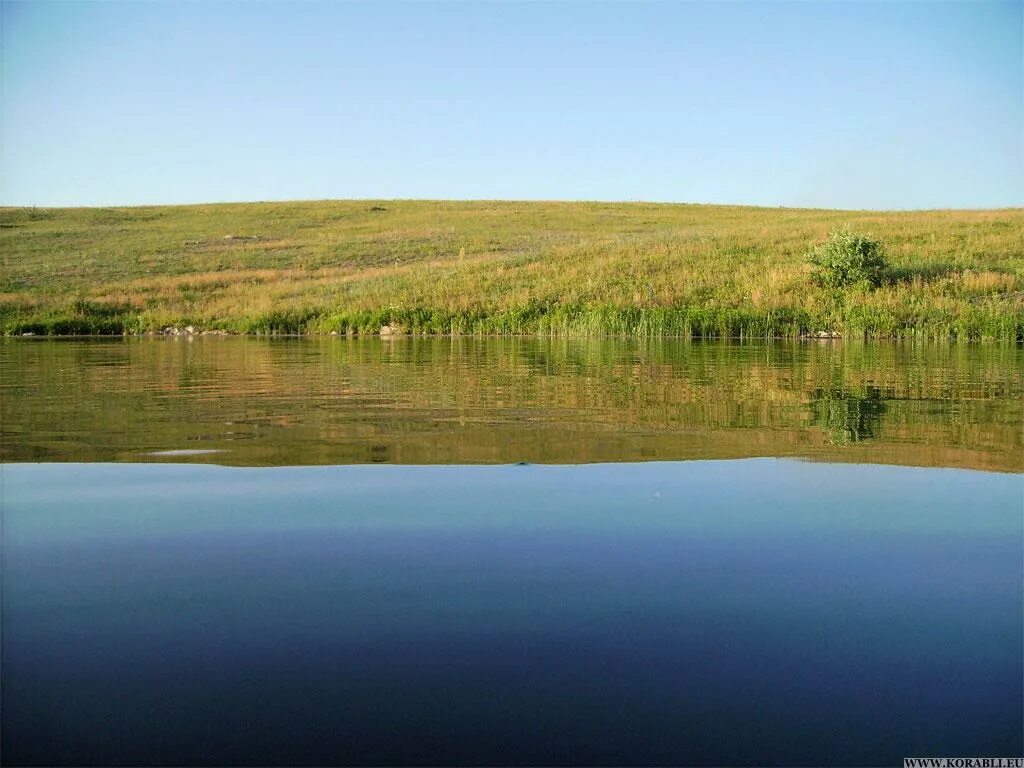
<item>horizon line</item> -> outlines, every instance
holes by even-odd
[[[0,210],[88,210],[111,209],[170,208],[241,205],[356,202],[369,202],[466,203],[547,204],[596,204],[750,208],[776,210],[829,211],[856,213],[914,213],[950,211],[965,212],[1005,211],[1024,210],[1024,203],[979,207],[874,208],[866,207],[833,207],[817,205],[810,205],[704,202],[666,200],[579,198],[470,198],[398,197],[330,197],[326,198],[292,198],[146,203],[115,203],[111,204],[93,203],[71,205],[0,203]]]

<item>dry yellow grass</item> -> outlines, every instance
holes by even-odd
[[[99,209],[3,209],[0,214],[3,273],[0,282],[0,322],[5,332],[138,332],[183,324],[245,332],[363,332],[389,322],[422,332],[786,335],[832,329],[850,335],[1020,339],[1024,334],[1024,220],[1023,210],[894,212],[808,210],[657,204],[375,201],[322,202]],[[843,225],[881,239],[892,267],[883,286],[875,291],[849,291],[839,297],[814,286],[805,256],[809,248]]]

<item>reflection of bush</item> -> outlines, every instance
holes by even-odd
[[[866,387],[862,395],[856,395],[842,389],[818,390],[812,404],[813,416],[813,423],[825,430],[833,444],[848,444],[879,437],[882,418],[888,407],[881,396],[881,391],[876,387]]]

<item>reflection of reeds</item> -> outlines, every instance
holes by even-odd
[[[202,447],[228,450],[208,460],[233,463],[342,463],[374,460],[373,446],[388,446],[388,460],[398,462],[610,461],[788,455],[893,463],[1024,471],[1024,352],[1013,346],[878,344],[748,344],[650,340],[641,342],[552,339],[412,338],[393,339],[268,340],[220,339],[39,343],[8,341],[0,344],[0,363],[20,385],[5,392],[2,455],[9,460],[141,460],[144,451]]]
[[[877,213],[675,205],[574,203],[386,202],[347,201],[117,209],[1,210],[0,329],[7,333],[122,333],[185,325],[245,332],[373,333],[390,323],[418,333],[767,337],[833,329],[845,336],[1024,339],[1024,210]],[[813,285],[805,257],[809,246],[844,224],[882,240],[891,266],[880,289],[833,296]]]

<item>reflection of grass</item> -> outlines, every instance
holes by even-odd
[[[247,332],[367,333],[389,324],[420,333],[462,333],[667,336],[790,336],[831,329],[847,335],[1024,339],[1024,211],[853,212],[652,204],[347,201],[110,209],[0,209],[0,329],[7,333],[121,333],[184,325]],[[883,243],[891,269],[878,290],[849,289],[838,296],[815,286],[805,258],[808,247],[843,225],[868,233]]]
[[[0,428],[0,460],[149,460],[145,452],[179,448],[224,449],[206,460],[242,464],[283,464],[369,462],[426,463],[631,461],[754,456],[807,456],[871,462],[1024,471],[1024,349],[1009,345],[743,343],[510,338],[411,338],[390,339],[183,339],[71,341],[0,340],[0,370],[11,371]],[[857,439],[836,446],[851,430]]]

